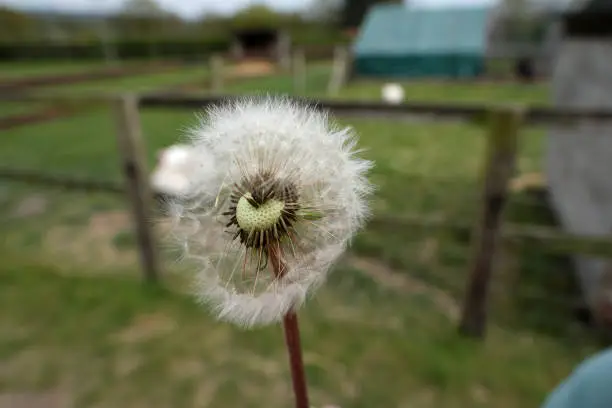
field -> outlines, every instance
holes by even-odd
[[[101,68],[99,62],[86,62],[64,61],[57,61],[53,62],[46,62],[37,64],[29,62],[20,62],[4,63],[0,65],[0,80],[4,81],[14,79],[20,79],[30,77],[35,77],[45,75],[51,75],[84,72],[90,69],[94,69]]]
[[[290,380],[280,326],[245,332],[215,321],[189,298],[179,294],[174,273],[165,275],[167,290],[142,286],[126,203],[122,198],[98,193],[63,192],[44,187],[25,186],[2,181],[0,185],[0,334],[0,407],[20,407],[28,401],[36,407],[286,407],[291,405]],[[508,300],[519,292],[501,273],[494,289],[494,321],[484,344],[458,337],[456,324],[470,251],[469,236],[446,230],[384,227],[373,222],[356,240],[353,249],[337,267],[328,283],[300,314],[306,366],[313,407],[334,404],[343,407],[492,407],[499,408],[538,407],[547,392],[595,347],[585,331],[562,315],[568,311],[549,299],[531,303],[530,317],[512,318],[518,306]],[[475,125],[438,122],[415,122],[338,118],[342,124],[355,127],[367,156],[377,162],[371,178],[379,186],[373,205],[375,216],[443,215],[466,222],[474,221],[484,145],[483,130]],[[113,121],[109,110],[95,109],[78,116],[4,131],[0,140],[0,164],[101,180],[120,180]],[[406,83],[406,95],[413,100],[546,103],[546,85],[448,84]],[[176,142],[184,128],[197,124],[196,112],[164,109],[145,109],[141,117],[151,167],[157,148]],[[199,72],[187,70],[164,80],[146,76],[56,89],[60,91],[149,89],[199,79]],[[544,285],[531,279],[521,294],[558,286],[566,279],[552,273],[550,260],[515,245],[522,262],[520,274],[547,279]],[[528,129],[521,137],[520,173],[539,172],[544,142],[542,129]],[[291,77],[280,76],[231,82],[227,92],[291,92]],[[355,82],[342,91],[340,98],[378,99],[379,84]],[[323,95],[328,67],[316,66],[309,69],[308,96]],[[169,256],[164,258],[167,271],[178,271],[181,267]]]

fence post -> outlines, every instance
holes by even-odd
[[[116,101],[114,106],[117,124],[117,140],[122,168],[127,185],[127,193],[131,204],[138,242],[140,258],[145,280],[151,283],[158,282],[158,262],[153,235],[152,220],[152,195],[149,184],[145,153],[141,132],[138,105],[138,98],[134,95],[123,95]]]
[[[211,57],[210,61],[211,67],[211,89],[212,93],[217,94],[223,92],[223,84],[224,80],[223,75],[223,67],[224,63],[223,59],[220,55],[216,54]]]
[[[303,49],[295,49],[292,60],[292,67],[294,87],[294,92],[297,94],[301,94],[305,92],[307,87],[306,80],[306,63],[305,54]]]
[[[346,77],[348,68],[348,51],[345,47],[337,46],[334,50],[334,58],[332,72],[330,76],[327,91],[328,95],[336,95],[339,91],[346,81]]]
[[[278,64],[282,71],[287,71],[291,68],[291,37],[287,31],[282,31],[278,42],[277,51]]]
[[[470,275],[467,285],[459,331],[463,334],[474,337],[484,337],[486,330],[488,292],[497,243],[501,230],[502,214],[507,200],[508,184],[514,171],[519,132],[522,120],[522,110],[511,108],[496,108],[489,113],[486,159],[484,170],[484,185],[480,213],[473,238],[473,257],[470,267]]]

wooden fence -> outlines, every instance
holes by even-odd
[[[372,223],[392,226],[398,228],[417,224],[432,227],[444,227],[473,231],[473,250],[460,327],[462,334],[483,338],[485,334],[487,317],[487,301],[494,260],[500,238],[543,241],[568,250],[578,245],[583,253],[612,257],[612,238],[596,238],[567,234],[553,228],[520,226],[509,223],[502,224],[502,214],[508,199],[509,183],[515,168],[519,130],[525,124],[550,124],[569,123],[578,120],[612,120],[612,110],[594,110],[556,109],[542,107],[496,106],[473,104],[408,103],[401,105],[389,105],[369,102],[305,100],[317,108],[330,110],[337,115],[397,119],[439,119],[477,122],[487,127],[487,146],[483,170],[483,181],[478,221],[473,225],[442,218],[405,217],[397,218],[375,218]],[[20,171],[0,167],[0,178],[53,185],[77,189],[94,189],[117,193],[127,192],[132,207],[144,274],[147,282],[157,282],[159,275],[159,266],[154,245],[153,234],[148,220],[151,213],[152,195],[148,185],[146,164],[140,127],[139,108],[185,108],[200,109],[207,105],[219,103],[232,98],[228,96],[208,96],[174,93],[152,94],[102,95],[98,94],[87,97],[79,96],[81,101],[110,103],[114,106],[117,125],[118,147],[121,154],[121,164],[126,183],[125,187],[107,183],[87,180],[61,178],[39,173]],[[0,100],[37,101],[43,100],[57,102],[74,101],[74,97],[53,95],[1,94]]]

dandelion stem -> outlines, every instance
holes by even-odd
[[[286,344],[288,349],[289,355],[293,387],[295,398],[296,408],[308,408],[309,406],[306,381],[302,356],[302,353],[297,315],[293,310],[285,316],[283,321]]]
[[[286,344],[289,356],[289,360],[295,399],[295,408],[309,408],[305,371],[303,362],[298,321],[296,312],[292,310],[285,315],[283,321],[284,331]],[[286,267],[282,259],[280,247],[272,245],[268,250],[268,257],[274,273],[278,277],[282,277],[286,272]]]

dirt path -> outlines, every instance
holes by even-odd
[[[347,261],[349,265],[361,271],[381,286],[388,289],[412,295],[420,294],[424,294],[428,296],[441,312],[445,314],[450,321],[457,321],[460,315],[460,307],[454,299],[444,291],[426,284],[404,272],[393,270],[383,263],[375,259],[355,256],[350,256]]]
[[[272,76],[279,72],[275,64],[265,60],[253,60],[235,64],[229,64],[226,71],[230,73],[224,76],[223,81],[225,86],[244,80],[248,80],[256,78],[262,78]],[[156,92],[179,92],[202,91],[211,88],[211,79],[208,75],[206,78],[195,80],[190,80],[186,82],[175,83],[175,84],[157,89]]]

